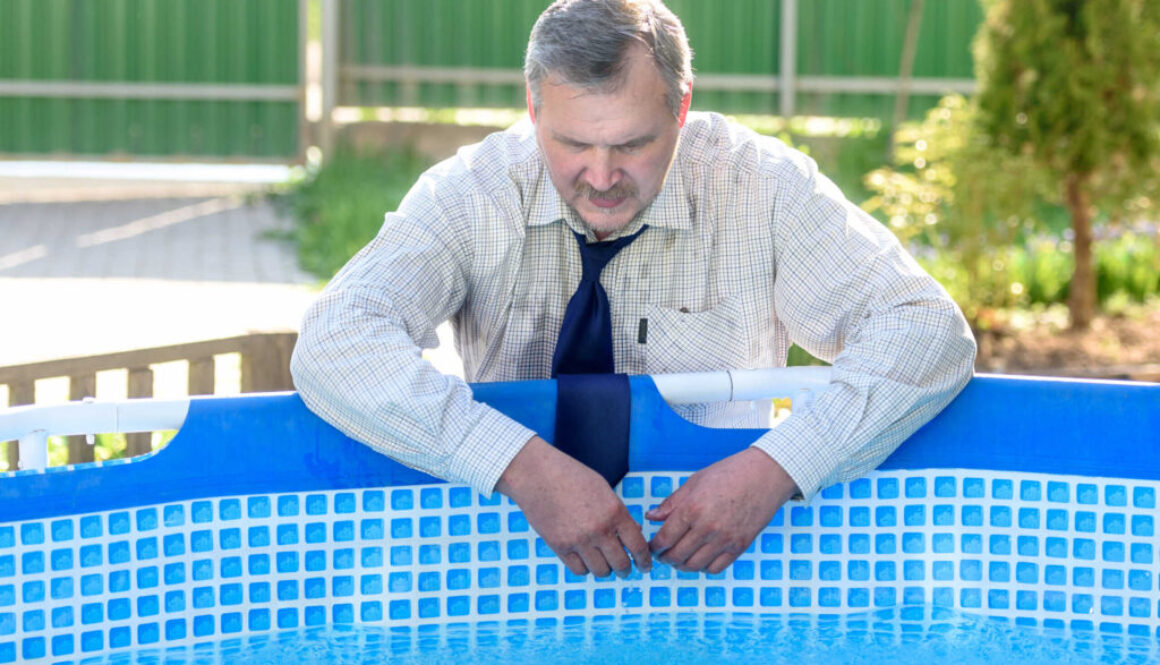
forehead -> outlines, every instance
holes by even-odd
[[[664,81],[651,57],[640,48],[641,54],[630,54],[618,85],[594,87],[572,85],[550,76],[541,84],[540,103],[536,122],[556,135],[587,142],[624,142],[655,131],[669,121],[676,122],[666,105]]]

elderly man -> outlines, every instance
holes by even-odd
[[[868,472],[958,393],[971,374],[975,347],[964,318],[942,288],[919,268],[886,229],[845,200],[806,156],[715,115],[687,113],[692,89],[691,55],[682,25],[659,0],[558,0],[543,13],[532,31],[525,64],[530,120],[465,149],[424,174],[373,240],[336,276],[306,317],[291,369],[306,405],[344,432],[410,467],[514,499],[538,533],[575,574],[628,574],[633,562],[648,571],[652,554],[682,570],[719,572],[741,554],[784,502],[798,495],[806,501],[823,486]],[[646,518],[665,522],[649,543],[604,478],[507,417],[473,400],[469,386],[422,361],[419,349],[435,345],[434,327],[450,318],[468,381],[518,381],[593,370],[631,374],[781,366],[792,342],[833,363],[833,386],[745,450],[696,473]],[[694,422],[719,426],[760,426],[767,415],[744,404],[705,404],[681,411]],[[583,299],[604,318],[593,326],[569,303]]]

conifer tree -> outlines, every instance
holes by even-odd
[[[1068,295],[1072,328],[1081,329],[1089,326],[1096,309],[1096,282],[1092,254],[1094,211],[1115,217],[1130,199],[1139,195],[1155,181],[1160,152],[1160,0],[983,0],[986,19],[975,43],[980,128],[998,148],[1030,157],[1050,173],[1070,214],[1073,232],[1075,267]]]

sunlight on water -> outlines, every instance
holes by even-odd
[[[657,614],[609,617],[525,620],[419,627],[332,627],[275,633],[178,648],[137,650],[79,662],[96,665],[145,664],[168,665],[279,665],[389,663],[423,664],[450,663],[481,665],[520,663],[659,665],[686,663],[789,665],[821,664],[960,665],[1103,663],[1155,663],[1160,651],[1154,638],[1101,634],[1052,632],[931,608],[912,607],[830,619],[742,614]]]

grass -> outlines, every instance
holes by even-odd
[[[296,243],[301,268],[323,280],[328,280],[378,232],[385,212],[395,210],[406,193],[429,163],[412,153],[404,151],[360,151],[344,146],[320,168],[288,186],[274,201],[297,221],[290,238]],[[737,120],[764,134],[775,135],[810,154],[818,163],[821,171],[833,180],[856,204],[869,195],[862,185],[864,174],[879,165],[884,157],[886,134],[877,123],[865,121],[842,121],[826,122],[797,119],[788,123],[766,116],[742,116]],[[788,356],[790,365],[823,364],[795,345]]]
[[[328,280],[360,249],[374,237],[382,224],[384,212],[395,210],[416,179],[429,164],[412,153],[403,151],[369,152],[343,148],[322,167],[299,182],[291,184],[286,192],[275,197],[275,201],[297,220],[291,239],[297,244],[300,267],[321,279]]]

